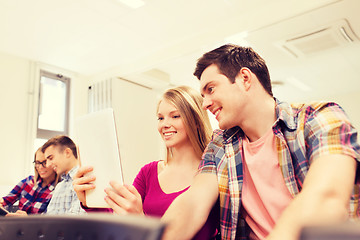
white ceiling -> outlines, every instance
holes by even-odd
[[[145,0],[146,4],[139,9],[132,9],[114,0],[0,0],[0,51],[48,64],[84,75],[93,76],[104,74],[137,80],[143,72],[155,69],[165,72],[173,85],[186,84],[197,87],[197,82],[192,75],[196,60],[205,52],[229,41],[234,42],[231,37],[240,33],[249,44],[264,57],[268,64],[272,79],[285,84],[274,88],[275,94],[283,99],[289,100],[303,98],[314,98],[326,95],[337,94],[360,90],[360,83],[357,79],[360,73],[360,44],[357,42],[317,53],[310,56],[295,58],[276,46],[279,42],[303,34],[341,19],[346,19],[357,36],[360,36],[360,1],[356,0],[192,0]]]

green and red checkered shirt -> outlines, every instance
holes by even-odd
[[[306,174],[312,162],[322,156],[330,154],[342,154],[350,156],[359,161],[360,157],[360,148],[357,138],[357,132],[340,106],[334,103],[321,102],[308,104],[290,104],[276,100],[276,109],[277,119],[272,128],[275,135],[278,152],[279,163],[287,188],[293,197],[301,191]],[[220,230],[222,239],[247,239],[249,230],[240,213],[241,201],[241,193],[243,181],[243,161],[242,140],[245,134],[238,126],[224,131],[215,130],[211,141],[204,153],[199,169],[199,173],[210,173],[217,174],[219,188],[220,208]],[[359,184],[354,184],[354,190],[349,205],[349,217],[354,218],[359,217]]]

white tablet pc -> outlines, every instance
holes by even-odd
[[[116,129],[113,109],[109,108],[107,109],[92,113],[79,117],[75,121],[75,142],[78,147],[80,161],[82,166],[93,166],[94,170],[91,174],[96,176],[95,184],[97,188],[86,192],[86,203],[88,207],[105,208],[109,207],[104,198],[106,195],[104,189],[110,187],[109,182],[113,180],[123,184],[123,178]]]

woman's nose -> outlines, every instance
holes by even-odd
[[[164,118],[164,120],[162,122],[162,126],[166,128],[170,127],[171,125],[171,120],[170,122],[169,118]]]

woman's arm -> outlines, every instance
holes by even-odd
[[[27,185],[34,181],[32,176],[29,176],[21,181],[12,189],[8,195],[2,198],[2,205],[5,206],[11,205],[17,201],[21,197],[21,193]],[[31,188],[32,190],[32,187]]]

